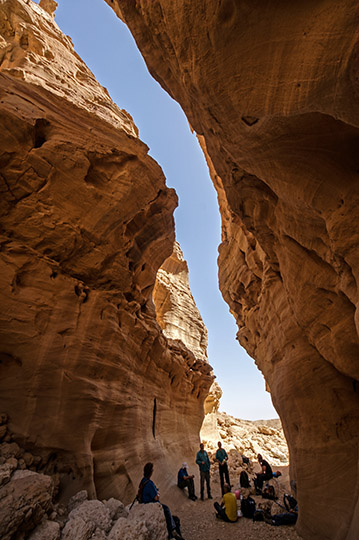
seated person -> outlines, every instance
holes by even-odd
[[[174,538],[178,540],[183,540],[183,539],[176,529],[176,525],[173,518],[170,510],[168,506],[164,504],[160,503],[159,492],[153,481],[150,479],[152,475],[153,471],[153,463],[146,463],[144,467],[144,476],[140,483],[137,497],[139,501],[145,504],[158,502],[162,506],[166,522],[168,533],[170,539]]]
[[[217,502],[214,503],[214,506],[217,513],[216,517],[220,518],[227,522],[236,522],[238,518],[237,515],[237,500],[235,495],[231,491],[230,485],[226,483],[224,486],[224,493],[221,505]]]
[[[195,500],[198,498],[195,496],[194,479],[194,475],[189,475],[187,469],[188,465],[184,461],[181,468],[178,472],[178,479],[177,484],[180,489],[184,489],[186,487],[188,488],[188,492],[190,500]]]
[[[268,462],[267,461],[263,459],[261,454],[258,454],[257,459],[258,457],[258,461],[261,466],[261,471],[260,473],[256,473],[257,478],[253,480],[256,488],[256,493],[260,493],[262,489],[264,481],[269,480],[273,478],[273,474],[272,469]]]

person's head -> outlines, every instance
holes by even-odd
[[[225,483],[224,486],[224,491],[225,493],[229,493],[231,490],[231,488],[229,484],[227,483]]]
[[[221,449],[222,445],[222,444],[219,440],[218,444],[218,448]]]
[[[200,449],[203,453],[204,449],[204,443],[200,443]]]
[[[261,454],[258,454],[257,457],[259,463],[263,463],[262,462],[263,459]]]
[[[146,478],[150,478],[153,472],[153,463],[149,462],[145,464],[144,469],[144,477]]]
[[[185,461],[182,465],[182,469],[186,469],[186,471],[188,466],[186,462]]]

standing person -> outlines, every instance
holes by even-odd
[[[261,465],[261,471],[260,473],[256,473],[257,478],[253,480],[257,491],[261,492],[263,485],[263,484],[265,480],[269,480],[273,478],[273,474],[272,469],[268,462],[267,461],[263,459],[261,454],[258,454],[257,456],[259,464]]]
[[[222,497],[224,494],[224,475],[227,484],[230,485],[229,475],[227,462],[228,460],[228,456],[226,452],[222,447],[222,444],[219,440],[218,445],[218,449],[216,453],[216,457],[215,459],[219,464],[219,471],[221,487]]]
[[[204,484],[206,481],[207,489],[208,499],[212,499],[210,485],[210,461],[207,453],[204,449],[204,445],[202,442],[200,445],[200,449],[197,453],[196,458],[196,463],[198,464],[200,472],[200,482],[201,500],[204,501]]]
[[[162,506],[166,522],[168,533],[170,539],[174,538],[178,540],[183,540],[183,539],[176,529],[176,525],[174,521],[170,510],[168,506],[164,504],[160,503],[159,492],[153,481],[150,479],[152,475],[153,471],[153,464],[149,462],[145,464],[144,469],[144,476],[140,483],[137,497],[139,501],[145,504],[158,502]]]
[[[178,479],[177,484],[180,489],[185,489],[183,488],[188,487],[188,490],[189,498],[195,501],[198,498],[195,496],[194,479],[194,475],[189,475],[187,469],[187,463],[183,463],[181,468],[178,472]]]
[[[226,482],[224,485],[224,493],[221,505],[217,502],[214,503],[214,506],[217,513],[216,516],[228,522],[233,522],[237,521],[237,500],[235,496],[231,491],[230,485]]]

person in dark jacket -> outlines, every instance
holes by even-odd
[[[187,469],[188,466],[187,463],[183,463],[181,468],[178,472],[178,475],[177,484],[180,489],[184,489],[186,486],[188,489],[189,498],[195,501],[197,498],[195,494],[194,481],[194,475],[189,475]]]
[[[259,464],[261,465],[261,471],[260,473],[256,473],[257,478],[254,481],[257,493],[262,491],[263,484],[265,480],[269,480],[273,478],[273,474],[272,469],[268,462],[264,460],[261,454],[258,454],[257,456]]]
[[[144,469],[144,476],[140,483],[139,489],[138,498],[141,502],[145,504],[152,503],[160,503],[163,509],[167,527],[168,535],[170,539],[174,538],[178,540],[183,540],[183,539],[176,529],[176,525],[174,521],[170,510],[168,506],[160,502],[159,492],[153,481],[151,479],[153,472],[153,464],[149,462],[145,464]]]
[[[224,488],[224,477],[227,484],[230,485],[229,475],[227,461],[228,461],[228,457],[227,453],[223,447],[222,449],[222,444],[219,440],[218,445],[218,451],[217,449],[215,460],[218,462],[219,466],[220,483],[221,485],[222,497],[225,493]]]
[[[200,445],[200,449],[197,453],[196,458],[196,462],[199,467],[200,473],[200,482],[201,500],[204,501],[204,484],[206,481],[207,489],[208,499],[212,499],[211,493],[210,482],[210,461],[207,453],[204,449],[204,445],[202,442]]]

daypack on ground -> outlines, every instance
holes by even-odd
[[[253,519],[256,509],[256,504],[254,500],[250,497],[241,500],[241,510],[244,517],[248,518]]]
[[[264,521],[264,511],[261,509],[256,509],[253,516],[253,521]]]
[[[262,497],[267,499],[274,500],[277,498],[275,492],[275,490],[273,485],[266,484],[263,489],[262,492]]]
[[[243,488],[249,488],[250,486],[249,478],[247,472],[243,470],[240,474],[240,486]]]
[[[297,509],[296,508],[298,503],[297,502],[295,498],[288,494],[284,494],[283,497],[283,501],[284,505],[288,512],[291,510]]]
[[[277,514],[273,516],[272,517],[274,524],[278,526],[281,525],[292,525],[296,523],[297,519],[297,513],[293,512],[284,512],[286,513]]]

